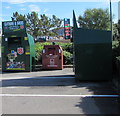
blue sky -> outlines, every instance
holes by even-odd
[[[11,19],[12,14],[17,11],[18,12],[22,14],[27,14],[33,11],[35,11],[39,14],[37,15],[44,14],[45,14],[50,17],[53,15],[55,15],[59,18],[63,19],[66,18],[70,18],[72,24],[72,11],[75,10],[76,16],[77,18],[79,15],[83,15],[84,11],[88,8],[101,8],[106,9],[104,8],[109,8],[109,1],[107,0],[102,1],[98,2],[99,0],[96,2],[95,0],[91,2],[41,2],[40,0],[36,0],[32,1],[33,0],[28,0],[31,2],[27,2],[27,0],[3,0],[1,6],[2,4],[2,12],[0,14],[2,17],[1,21],[10,21]],[[116,22],[118,18],[118,2],[116,1],[114,2],[112,2],[112,13],[115,15],[114,20]],[[39,1],[40,2],[35,2],[33,1]],[[83,0],[85,1],[87,0]]]

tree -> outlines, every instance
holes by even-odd
[[[15,12],[14,14],[13,12],[13,16],[12,18],[11,16],[12,20],[17,21],[26,20],[26,16],[18,13],[19,12]]]
[[[82,17],[81,14],[78,18],[78,22],[80,27],[82,28],[95,29],[107,30],[110,29],[110,21],[109,10],[107,9],[104,10],[100,8],[99,9],[93,8],[95,9],[87,9],[84,13]]]
[[[54,15],[52,15],[52,18],[47,17],[44,13],[43,15],[40,15],[41,19],[40,17],[40,24],[42,28],[41,28],[43,35],[48,36],[54,36],[57,34],[52,31],[52,30],[60,27],[62,22],[62,20],[58,18]]]
[[[14,14],[13,12],[13,16],[12,18],[11,16],[12,20],[16,21],[20,21],[21,20],[26,21],[27,32],[32,35],[36,38],[39,34],[38,32],[39,30],[39,24],[38,26],[39,22],[38,14],[35,12],[28,13],[27,15],[23,15],[18,13],[19,12],[15,12]]]
[[[118,22],[118,28],[119,40],[120,38],[120,19]]]
[[[44,14],[39,16],[41,17],[40,20],[41,30],[39,31],[42,31],[42,35],[47,36],[49,36],[50,32],[51,33],[50,29],[55,26],[51,23],[51,19]]]
[[[28,33],[29,33],[35,37],[36,39],[38,35],[39,36],[40,35],[39,30],[40,28],[38,14],[35,12],[30,12],[32,13],[28,13],[27,16],[26,20],[27,24],[27,29]]]
[[[116,24],[113,24],[113,40],[117,40],[119,35],[118,30],[118,23],[114,23]]]
[[[52,17],[52,24],[53,24],[55,28],[59,28],[61,26],[62,20],[58,18],[54,15]]]
[[[58,35],[57,30],[61,29],[61,24],[63,20],[62,20],[58,18],[54,15],[52,17],[52,23],[54,27],[55,28],[51,31],[54,32],[54,35]]]
[[[39,36],[54,36],[57,34],[52,31],[52,30],[60,27],[62,22],[62,20],[58,18],[54,15],[53,14],[52,18],[50,18],[44,14],[40,15],[40,19],[38,16],[38,13],[34,12],[29,13],[26,15],[18,14],[20,13],[17,12],[13,13],[13,17],[12,18],[11,16],[12,20],[16,21],[21,20],[25,20],[26,22],[27,28],[27,32],[34,36],[36,39],[38,35]]]
[[[115,40],[119,39],[120,41],[120,21],[119,19],[118,23],[113,24],[113,39]]]

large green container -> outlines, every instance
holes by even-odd
[[[112,76],[112,46],[111,31],[96,30],[88,29],[78,28],[76,23],[75,14],[74,16],[74,21],[73,38],[74,42],[75,58],[75,77],[80,80],[111,80]]]
[[[32,36],[26,33],[26,25],[24,21],[8,21],[6,22],[2,22],[2,27],[3,31],[2,38],[2,71],[32,71],[32,66],[34,61],[35,55],[35,51],[34,40]]]

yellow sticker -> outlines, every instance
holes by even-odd
[[[21,29],[14,29],[16,30],[12,30],[15,31],[19,31]]]
[[[25,52],[26,55],[30,55],[30,52]]]
[[[24,40],[28,40],[28,37],[24,37]]]
[[[25,68],[6,68],[6,70],[25,70]]]
[[[16,35],[12,35],[11,37],[18,37]]]

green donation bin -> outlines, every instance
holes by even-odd
[[[75,62],[75,75],[76,79],[81,80],[91,81],[104,80],[111,80],[112,78],[112,40],[111,31],[102,30],[88,29],[82,28],[78,28],[77,25],[75,15],[73,11],[74,24],[73,33],[74,48]]]
[[[35,50],[34,41],[33,37],[29,34],[26,33],[26,22],[24,21],[5,21],[7,22],[2,22],[2,48],[1,46],[2,50],[2,71],[32,71],[32,66],[34,62],[35,54]]]

